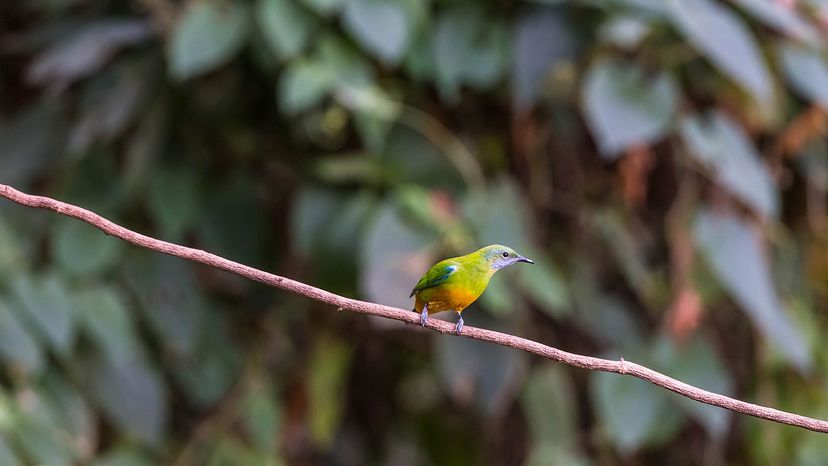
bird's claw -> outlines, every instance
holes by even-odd
[[[420,321],[421,326],[425,327],[428,320],[428,311],[427,306],[424,306],[423,311],[422,309]]]
[[[464,323],[462,318],[463,317],[458,314],[459,319],[455,327],[455,333],[459,335],[461,333],[464,326]]]

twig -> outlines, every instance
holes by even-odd
[[[166,254],[201,263],[328,304],[334,307],[396,320],[411,324],[419,324],[419,315],[411,311],[343,297],[309,285],[247,266],[204,251],[173,244],[143,235],[120,226],[88,210],[46,197],[28,195],[0,183],[0,196],[25,206],[49,210],[87,222],[108,234],[140,246]],[[701,389],[669,377],[646,367],[629,361],[613,361],[570,353],[527,339],[494,331],[466,326],[462,332],[464,337],[520,350],[579,368],[630,375],[694,400],[740,413],[818,432],[828,433],[828,422],[742,401]],[[454,324],[436,319],[429,319],[426,327],[444,334],[451,334],[454,330]]]

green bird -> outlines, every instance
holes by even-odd
[[[412,291],[409,297],[415,297],[415,312],[421,312],[421,325],[425,326],[430,314],[450,310],[457,312],[459,319],[455,328],[455,333],[460,334],[464,325],[461,312],[478,298],[486,288],[493,274],[503,268],[519,262],[534,264],[532,260],[522,256],[510,248],[502,245],[490,245],[464,256],[446,259],[432,266],[419,281]]]

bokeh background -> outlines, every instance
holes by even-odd
[[[345,295],[408,308],[411,287],[433,261],[495,242],[509,245],[538,263],[500,272],[479,302],[465,312],[467,325],[499,329],[578,353],[633,360],[712,391],[816,417],[828,418],[828,301],[828,149],[826,145],[828,2],[817,0],[420,1],[416,0],[31,0],[0,3],[0,182],[79,204],[138,231],[203,249]],[[737,465],[828,465],[827,437],[710,408],[628,377],[576,370],[505,349],[344,312],[226,274],[123,244],[78,221],[1,202],[0,215],[0,465],[168,465]]]

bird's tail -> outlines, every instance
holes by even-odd
[[[414,309],[413,307],[412,311],[417,313],[421,313],[425,303],[419,299],[419,297],[417,297],[416,299],[415,297]]]

